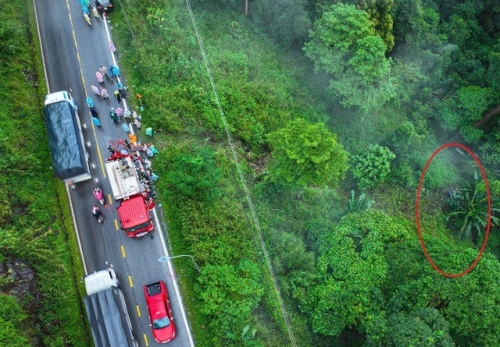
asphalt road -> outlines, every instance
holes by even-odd
[[[160,345],[153,339],[143,292],[142,286],[163,279],[167,285],[177,330],[177,338],[167,346],[194,346],[193,340],[177,283],[177,279],[171,262],[159,262],[160,257],[169,256],[162,233],[161,226],[156,217],[153,238],[147,236],[141,239],[130,239],[118,227],[116,210],[113,203],[110,184],[103,165],[108,154],[107,147],[114,141],[127,138],[127,134],[120,125],[114,124],[108,116],[110,108],[120,106],[112,94],[117,85],[110,81],[104,82],[110,96],[108,101],[96,99],[90,88],[91,84],[99,87],[95,74],[101,66],[119,65],[119,46],[116,55],[112,54],[108,46],[113,20],[112,12],[109,21],[92,18],[92,27],[86,23],[78,0],[34,0],[47,82],[50,91],[71,90],[79,108],[79,114],[92,167],[92,180],[76,184],[74,189],[68,189],[78,236],[80,241],[83,263],[86,273],[91,273],[105,268],[110,265],[116,270],[128,307],[134,330],[134,334],[140,346],[149,346]],[[94,186],[100,186],[105,194],[108,203],[106,207],[99,206],[103,212],[105,221],[99,225],[91,213],[92,206],[97,203],[92,194]],[[92,123],[85,100],[88,95],[92,98],[100,115],[101,128],[95,128]],[[126,103],[122,102],[122,109]]]

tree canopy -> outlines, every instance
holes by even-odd
[[[477,345],[496,345],[500,343],[500,338],[493,328],[500,323],[500,292],[498,286],[500,263],[492,255],[486,255],[473,272],[461,278],[450,280],[437,273],[426,261],[410,223],[403,220],[390,217],[377,210],[370,209],[346,215],[332,231],[321,235],[318,240],[319,247],[316,274],[316,284],[306,288],[300,306],[310,316],[314,331],[327,336],[340,336],[346,328],[353,329],[366,336],[367,344],[396,346],[405,341],[414,346],[427,345],[454,346],[453,340],[461,345],[465,342]],[[447,271],[454,272],[463,271],[477,255],[477,251],[469,247],[455,244],[451,240],[426,234],[425,240],[432,257]]]
[[[376,33],[368,14],[352,5],[337,3],[328,8],[314,24],[314,28],[310,33],[310,41],[305,44],[304,49],[305,53],[314,63],[316,72],[323,71],[331,75],[329,91],[334,96],[340,96],[341,103],[345,106],[357,106],[366,111],[372,110],[391,98],[394,94],[394,89],[390,82],[390,60],[385,57],[386,46],[381,38]]]
[[[336,185],[343,176],[347,168],[347,155],[341,144],[337,142],[336,135],[330,132],[323,123],[310,124],[302,118],[298,118],[286,124],[287,126],[269,134],[268,139],[271,146],[272,161],[269,168],[269,173],[272,180],[290,185]]]

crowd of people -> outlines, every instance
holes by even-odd
[[[130,131],[129,123],[128,119],[139,130],[142,125],[142,117],[135,111],[129,111],[126,106],[123,100],[127,99],[127,89],[123,84],[121,80],[121,73],[119,67],[115,65],[106,66],[101,64],[95,73],[96,83],[90,85],[90,90],[95,98],[101,106],[103,102],[109,109],[109,116],[114,123],[121,123],[123,128],[128,135],[128,139],[118,141],[108,146],[110,156],[106,159],[109,161],[119,160],[126,157],[130,157],[135,164],[143,195],[148,206],[154,206],[154,202],[153,198],[156,197],[152,185],[158,178],[151,168],[151,162],[148,158],[154,157],[158,152],[153,145],[138,145],[137,137]],[[99,113],[92,97],[87,95],[86,101],[93,124],[97,127],[101,128],[101,123],[99,119]],[[101,223],[104,221],[103,214],[96,204],[92,208],[92,215]],[[94,197],[105,206],[103,191],[99,186],[94,189]],[[116,48],[110,39],[107,43],[112,54],[116,54]],[[79,0],[83,8],[90,9],[88,0]],[[144,108],[142,100],[142,95],[137,98],[140,104],[142,111]],[[112,94],[115,100],[114,102],[110,100],[110,89],[114,90]]]

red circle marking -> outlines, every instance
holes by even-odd
[[[459,143],[449,143],[443,145],[436,150],[427,161],[420,178],[416,196],[416,223],[419,240],[425,256],[433,268],[440,274],[449,278],[457,278],[465,275],[471,271],[476,266],[483,254],[488,240],[490,230],[491,218],[491,198],[488,181],[483,167],[476,155],[467,147]],[[486,233],[480,250],[478,255],[472,264],[462,272],[453,274],[448,273],[440,269],[432,260],[426,248],[422,235],[420,223],[420,197],[422,186],[426,172],[430,164],[439,152],[448,147],[457,147],[464,150],[474,159],[478,166],[485,184],[488,206]]]

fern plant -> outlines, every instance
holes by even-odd
[[[372,204],[373,206],[374,201],[367,198],[365,193],[361,193],[356,201],[355,195],[355,191],[351,189],[351,195],[348,201],[346,208],[345,214],[347,214],[367,209],[371,207]]]

